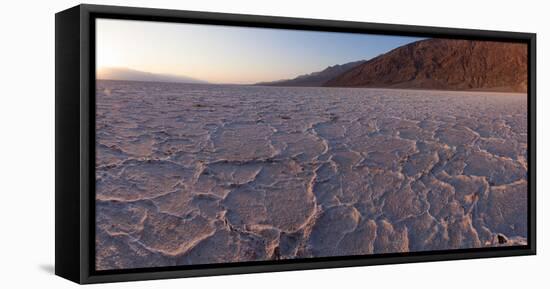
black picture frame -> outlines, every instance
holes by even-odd
[[[216,13],[94,5],[82,4],[55,14],[55,124],[55,153],[56,157],[55,178],[55,274],[78,283],[92,283],[185,277],[341,267],[436,261],[479,258],[530,255],[536,254],[536,33],[525,33],[372,23]],[[277,28],[393,35],[521,42],[528,44],[528,245],[520,246],[384,254],[288,260],[134,269],[95,271],[95,76],[95,18],[127,19],[152,21]]]

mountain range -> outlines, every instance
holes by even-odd
[[[442,39],[427,39],[405,45],[366,61],[353,62],[342,65],[332,66],[322,71],[300,76],[295,79],[258,84],[260,85],[289,86],[365,87],[384,88],[428,89],[461,90],[479,90],[517,92],[527,92],[527,45],[519,43]]]
[[[359,60],[361,61],[356,61],[338,65],[330,66],[321,71],[314,72],[307,74],[300,75],[292,79],[288,79],[269,82],[260,82],[255,85],[272,86],[322,86],[330,80],[355,67],[366,62],[363,60]]]
[[[141,71],[132,69],[115,67],[109,67],[107,68],[102,68],[97,71],[97,79],[110,80],[142,81],[153,82],[164,82],[187,83],[201,83],[206,84],[208,82],[184,76],[176,75],[164,74],[160,74]]]

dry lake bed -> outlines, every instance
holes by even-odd
[[[96,264],[98,270],[335,256],[502,246],[527,243],[527,94],[345,88],[299,88],[181,84],[114,81],[98,81],[96,103]]]

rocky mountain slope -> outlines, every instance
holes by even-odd
[[[395,49],[356,66],[324,83],[324,86],[351,87],[376,87],[461,90],[481,90],[527,92],[527,45],[516,43],[443,39],[428,39],[409,44]]]

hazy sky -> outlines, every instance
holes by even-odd
[[[300,31],[292,30],[190,24],[126,20],[98,19],[96,25],[96,60],[98,68],[109,67],[122,67],[154,73],[181,75],[203,80],[213,83],[251,83],[291,78],[301,74],[322,70],[327,66],[365,59],[369,59],[404,44],[419,40],[420,38],[325,32]]]

